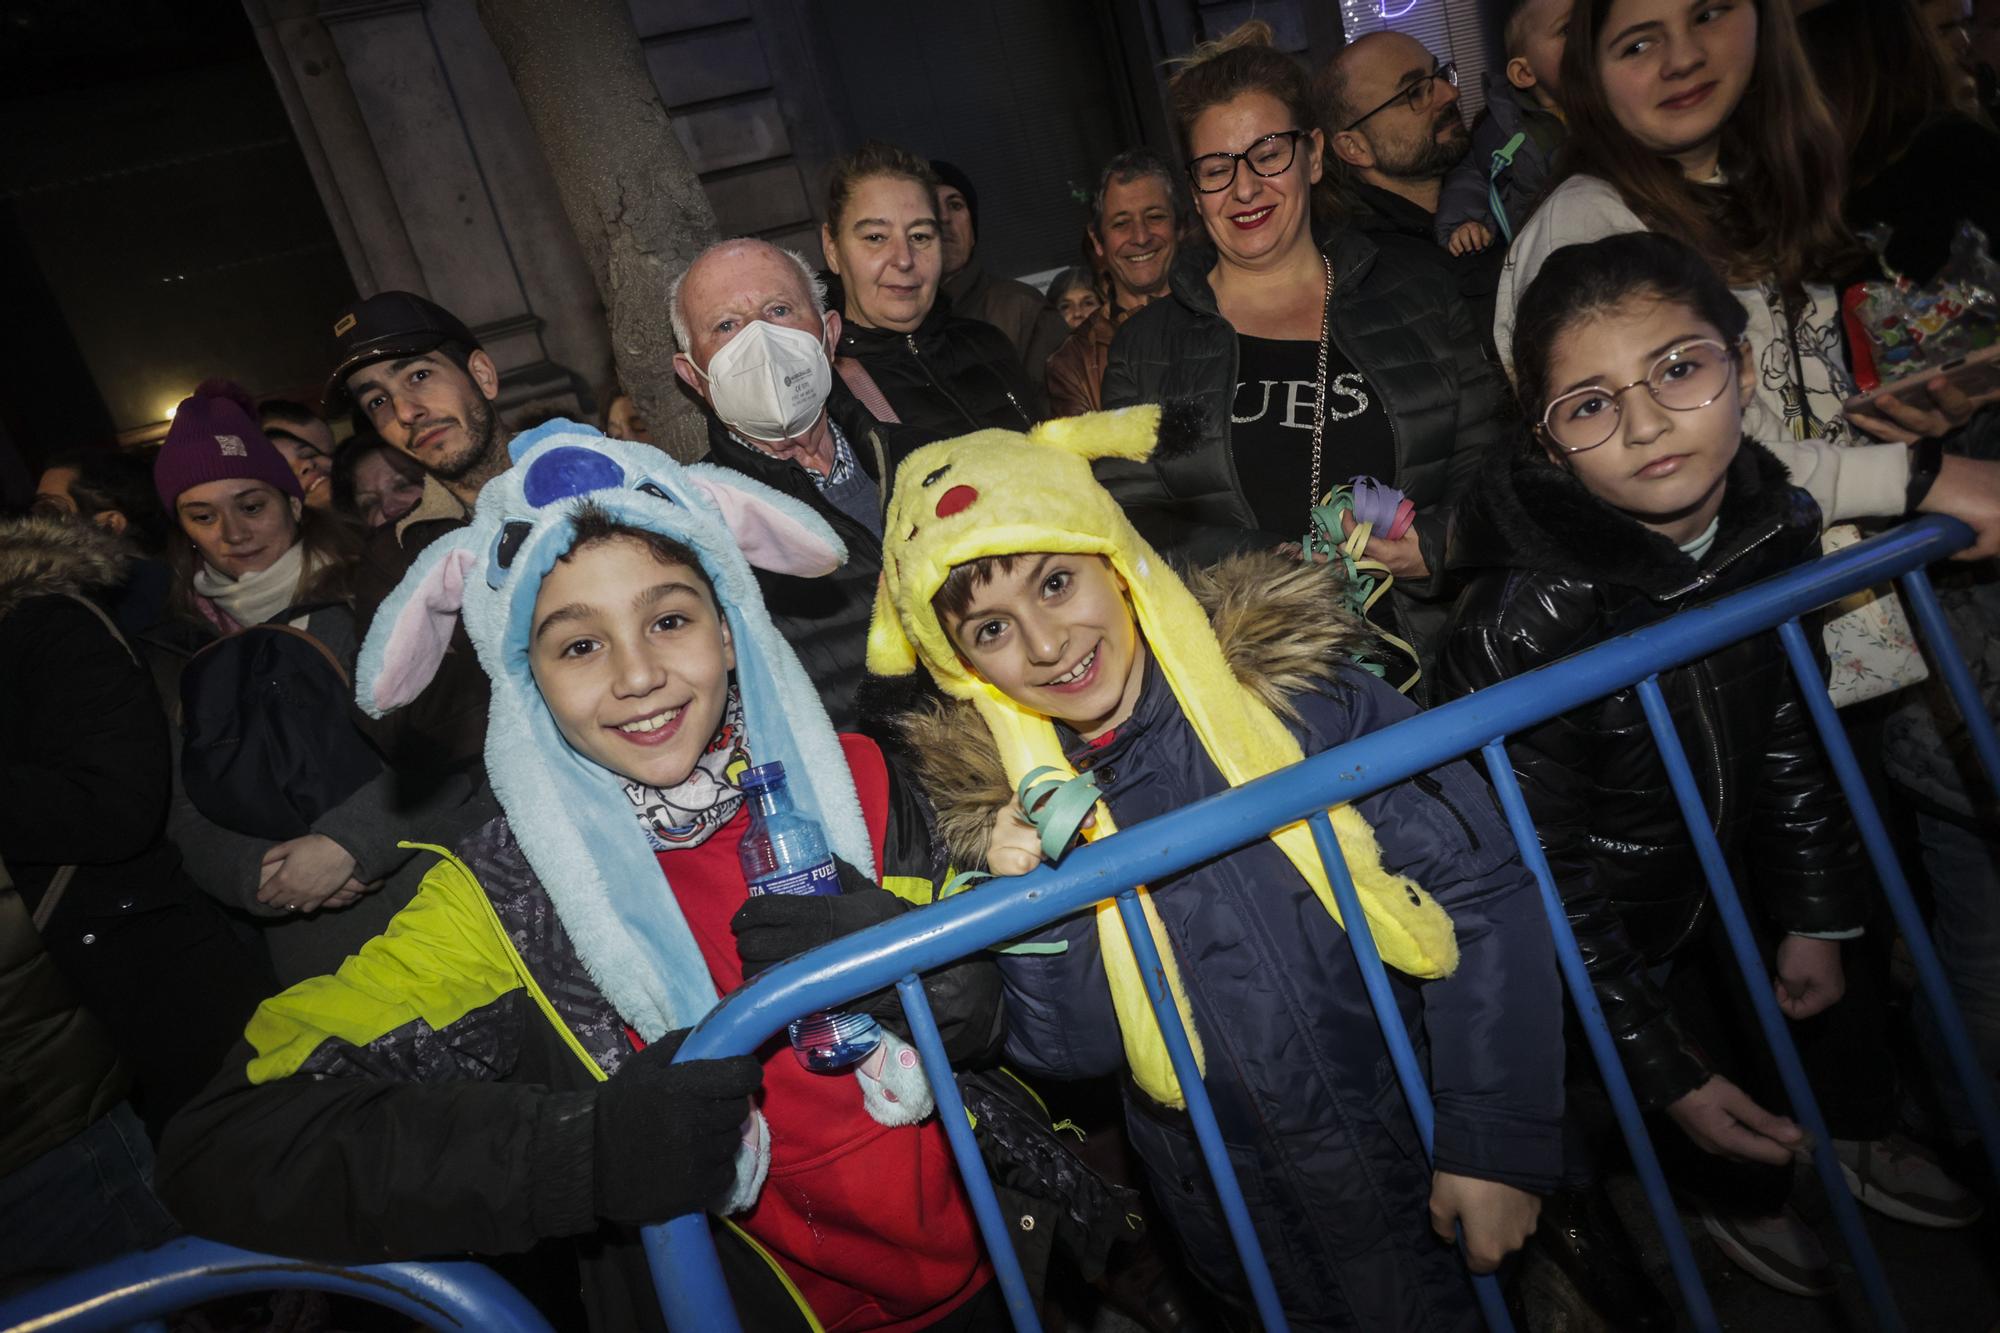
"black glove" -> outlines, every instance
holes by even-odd
[[[876,884],[845,861],[834,858],[842,889],[838,895],[798,895],[768,894],[752,896],[730,921],[746,981],[770,966],[857,931],[901,915],[908,905]]]
[[[642,1225],[713,1207],[726,1198],[734,1182],[734,1164],[744,1122],[753,1111],[749,1099],[762,1085],[762,1070],[749,1055],[673,1065],[673,1057],[688,1033],[677,1029],[626,1060],[615,1075],[598,1089],[595,1108],[595,1201],[598,1214],[613,1221]]]
[[[843,890],[840,895],[753,895],[731,920],[746,980],[771,965],[911,910],[911,905],[873,883],[855,867],[835,858]],[[974,955],[924,975],[925,988],[949,1058],[979,1060],[997,1051],[1001,1030],[1000,982],[997,968],[983,955]],[[900,997],[893,985],[841,1006],[843,1010],[867,1012],[905,1042],[912,1040]]]

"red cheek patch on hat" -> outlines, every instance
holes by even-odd
[[[937,502],[935,509],[936,516],[942,520],[967,508],[977,500],[979,494],[975,488],[964,485],[957,485],[946,491]]]

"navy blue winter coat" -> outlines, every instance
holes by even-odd
[[[1206,1083],[1288,1317],[1296,1328],[1434,1331],[1478,1326],[1459,1257],[1429,1232],[1430,1174],[1346,938],[1283,853],[1267,839],[1151,887],[1206,1047]],[[1453,977],[1423,984],[1391,972],[1404,1020],[1427,1060],[1437,1107],[1435,1167],[1541,1192],[1552,1188],[1559,1173],[1562,1059],[1560,995],[1550,939],[1532,884],[1483,779],[1463,762],[1446,765],[1358,803],[1380,840],[1385,865],[1425,886],[1453,917],[1462,959]],[[1004,955],[1009,1061],[1059,1079],[1095,1077],[1123,1069],[1124,1054],[1091,914],[1064,920],[1035,938],[1068,946],[1063,952]],[[1120,830],[1227,789],[1159,672],[1152,670],[1133,716],[1106,744],[1079,746],[1071,761],[1094,772]],[[1155,1104],[1126,1080],[1129,1134],[1194,1272],[1247,1305],[1235,1253],[1185,1114]],[[1310,685],[1288,690],[1295,732],[1308,756],[1412,715],[1416,708],[1374,677],[1320,652]],[[1322,599],[1332,582],[1268,554],[1230,561],[1206,578],[1273,589],[1258,615],[1296,661],[1302,640],[1338,640],[1346,633]],[[993,773],[982,787],[961,775],[932,788],[957,863],[980,863],[994,798],[1005,803],[1005,779]],[[910,738],[940,763],[926,765],[926,777],[999,761],[968,705],[955,725],[934,716]],[[1258,651],[1224,639],[1239,678],[1256,671]]]

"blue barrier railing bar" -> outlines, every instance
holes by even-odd
[[[1643,1113],[1613,1038],[1514,771],[1504,741],[1493,741],[1482,748],[1482,756],[1502,811],[1540,891],[1542,905],[1551,928],[1559,966],[1604,1084],[1694,1328],[1699,1333],[1714,1333],[1720,1326],[1655,1149],[1645,1128]]]
[[[1968,729],[1974,748],[1992,792],[2000,795],[2000,730],[1995,727],[1962,650],[1947,621],[1926,573],[1921,568],[1908,571],[1900,580],[1923,642],[1930,647],[1932,658]]]
[[[1877,1324],[1886,1333],[1900,1333],[1904,1325],[1856,1201],[1848,1189],[1823,1116],[1774,995],[1768,967],[1742,902],[1656,676],[1649,676],[1637,683],[1639,697],[1706,879],[1751,1004],[1797,1121],[1808,1134],[1811,1156]]]
[[[1956,520],[1933,514],[1759,583],[1710,606],[1694,608],[1526,675],[1491,686],[1252,781],[1068,852],[1061,864],[949,898],[769,968],[706,1015],[682,1044],[676,1060],[717,1058],[753,1050],[799,1014],[837,1006],[890,985],[910,971],[927,972],[980,949],[1002,944],[1136,885],[1157,880],[1266,836],[1271,828],[1301,821],[1330,804],[1356,800],[1649,675],[1687,661],[1970,544],[1971,530]]]
[[[1046,867],[1005,885],[990,885],[873,927],[767,970],[704,1017],[676,1055],[682,1061],[752,1051],[798,1014],[833,1008],[898,980],[1018,937],[1141,883],[1152,882],[1266,836],[1270,829],[1307,818],[1330,804],[1355,800],[1658,671],[1677,666],[1841,597],[1950,555],[1971,542],[1971,530],[1956,520],[1933,514],[1778,575],[1708,606],[1692,609],[1511,681],[1505,681],[1279,771],[1072,851],[1059,867]],[[664,1263],[676,1279],[700,1269],[721,1277],[704,1218],[690,1217],[646,1229],[647,1248],[663,1288],[671,1285],[658,1270]],[[719,1327],[712,1307],[708,1323],[668,1319],[678,1331]],[[1538,853],[1531,830],[1521,842],[1524,857]]]
[[[680,1216],[663,1224],[642,1228],[642,1241],[665,1322],[671,1330],[712,1330],[716,1333],[742,1333],[710,1229],[709,1216],[697,1213]]]
[[[1780,637],[1860,833],[1893,916],[1907,946],[1920,986],[1930,1001],[1941,1036],[1969,1104],[1996,1179],[2000,1179],[2000,1110],[1996,1105],[1991,1078],[1984,1071],[1957,1005],[1945,1003],[1952,993],[1927,928],[1852,747],[1820,682],[1820,668],[1797,621],[1790,621],[1779,627]],[[1995,728],[1981,710],[1968,714],[1968,726],[1992,739]],[[1955,646],[1948,640],[1931,643],[1936,657],[1944,658]]]
[[[1089,847],[1008,887],[964,895],[901,921],[883,924],[775,968],[726,1000],[700,1024],[676,1057],[687,1061],[752,1050],[797,1014],[832,1006],[1035,929],[1121,891],[1239,847],[1337,802],[1351,801],[1482,746],[1495,787],[1552,915],[1561,910],[1500,737],[1883,580],[1901,577],[1913,614],[1969,727],[1986,776],[2000,788],[2000,746],[1920,567],[1970,544],[1971,530],[1956,520],[1930,515],[1742,591],[1453,703]],[[284,1286],[342,1290],[358,1276],[390,1285],[354,1293],[387,1305],[409,1294],[398,1282],[439,1291],[441,1309],[463,1302],[467,1326],[540,1333],[547,1325],[498,1276],[473,1264],[396,1264],[344,1270],[187,1239],[71,1275],[0,1303],[0,1325],[33,1318],[35,1328],[130,1327],[153,1309],[170,1310],[234,1291]],[[644,1243],[670,1324],[677,1329],[737,1329],[705,1217],[689,1216],[643,1230]],[[1580,1012],[1595,1002],[1573,969],[1574,940],[1557,929],[1558,955]],[[222,1271],[166,1272],[195,1250],[234,1256]],[[1714,1322],[1699,1281],[1683,1271],[1673,1234],[1667,1245],[1685,1296]],[[675,1302],[674,1290],[710,1292],[703,1304]],[[1665,1189],[1640,1163],[1649,1198]],[[1963,1027],[1949,994],[1937,1008]],[[1981,1122],[1989,1154],[1995,1140]]]
[[[921,1057],[938,1114],[955,1156],[1011,1318],[1017,1333],[1040,1333],[1040,1322],[1013,1244],[1008,1222],[1003,1216],[958,1089],[942,1039],[920,979],[912,973],[896,983],[915,1045]]]
[[[1434,1159],[1435,1111],[1431,1095],[1356,889],[1327,812],[1323,810],[1312,815],[1309,824],[1348,938],[1427,1160]],[[1469,1275],[1489,1333],[1512,1333],[1514,1327],[1495,1274]],[[1461,1226],[1458,1243],[1461,1255],[1466,1254]]]
[[[497,1333],[551,1333],[550,1326],[529,1301],[488,1268],[475,1263],[397,1263],[351,1267],[271,1256],[196,1238],[185,1238],[71,1273],[0,1302],[0,1326],[12,1330],[64,1329],[68,1333],[123,1329],[209,1301],[243,1293],[276,1289],[312,1289],[366,1300],[435,1329],[459,1328]]]
[[[1236,1246],[1260,1320],[1267,1333],[1287,1333],[1288,1328],[1268,1266],[1231,1163],[1160,956],[1137,892],[1129,887],[1116,895],[1117,906],[1186,1105],[1186,1111],[1218,1196],[1224,1218]]]

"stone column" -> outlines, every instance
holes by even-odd
[[[358,290],[367,293],[389,289],[424,291],[422,272],[337,50],[312,0],[245,0],[245,5],[272,76]]]
[[[466,0],[245,0],[360,294],[395,288],[419,292],[454,312],[473,329],[502,372],[502,407],[552,398],[578,413],[611,362],[601,308],[516,95]]]

